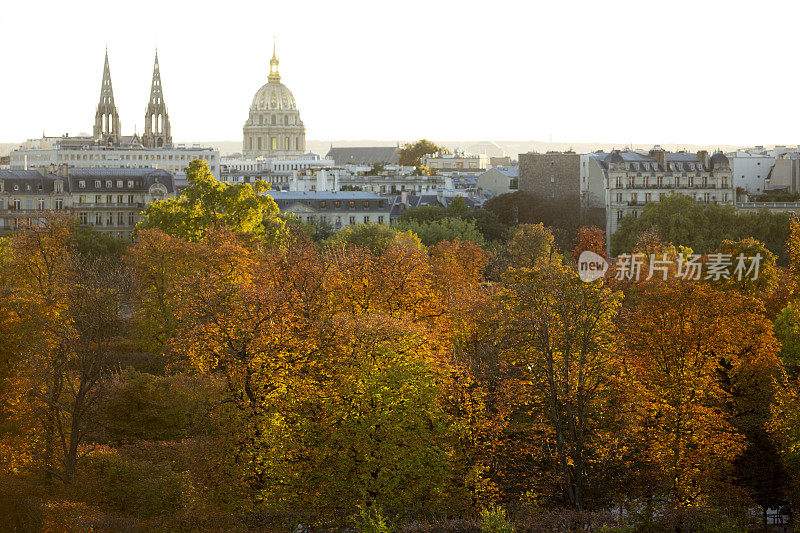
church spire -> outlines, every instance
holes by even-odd
[[[270,72],[268,78],[268,82],[280,82],[280,76],[278,71],[279,61],[276,52],[276,48],[275,37],[273,43],[273,55],[270,61]]]
[[[145,126],[142,138],[143,145],[147,147],[156,147],[171,146],[172,141],[170,124],[168,114],[163,95],[157,50],[156,48],[150,97],[146,111],[145,122]]]
[[[97,108],[94,129],[94,138],[96,142],[103,144],[117,144],[119,141],[120,129],[118,112],[114,103],[113,90],[111,80],[108,53],[106,47],[100,98]]]

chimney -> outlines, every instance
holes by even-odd
[[[401,202],[404,206],[408,207],[408,192],[406,191],[401,191]]]
[[[63,163],[59,165],[57,173],[58,176],[64,178],[68,178],[69,176],[69,166],[67,163]]]
[[[666,159],[666,154],[665,150],[658,146],[650,150],[650,156],[656,160],[662,170],[667,170]]]
[[[709,167],[709,155],[707,151],[705,150],[701,150],[697,152],[697,156],[701,164],[704,169],[708,169]]]
[[[41,166],[36,169],[41,176],[43,177],[47,177],[48,173],[48,171],[47,167],[43,166]]]

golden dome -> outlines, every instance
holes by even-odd
[[[256,92],[251,106],[251,110],[296,110],[296,105],[295,98],[290,90],[283,83],[271,81],[263,86]]]
[[[268,77],[268,83],[261,87],[255,95],[251,106],[251,110],[296,110],[296,103],[293,94],[287,87],[280,82],[280,76],[278,70],[279,61],[273,46],[273,55],[270,61],[270,71]]]

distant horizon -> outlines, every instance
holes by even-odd
[[[470,146],[485,143],[495,143],[514,159],[519,154],[531,151],[563,151],[571,149],[580,153],[586,153],[601,149],[607,151],[614,149],[637,149],[648,150],[657,145],[671,151],[692,151],[705,150],[712,151],[721,150],[726,152],[760,146],[767,150],[778,146],[800,146],[800,143],[760,143],[748,145],[679,143],[669,142],[637,143],[585,142],[572,141],[552,142],[533,140],[467,139],[456,140],[438,139],[427,137],[427,139],[448,149],[458,148],[468,151]],[[411,140],[361,139],[307,139],[307,152],[312,152],[325,157],[331,144],[335,147],[382,146],[402,145],[407,142],[413,142],[424,137]],[[231,155],[241,151],[242,140],[205,141],[193,140],[175,140],[173,144],[196,144],[213,147],[219,150],[221,156]],[[7,155],[28,139],[16,142],[0,142],[0,155]],[[237,145],[238,149],[232,149],[229,145]],[[76,137],[82,134],[71,135]]]

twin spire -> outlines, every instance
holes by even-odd
[[[164,102],[157,51],[156,49],[150,96],[145,117],[145,128],[141,140],[142,144],[146,147],[166,147],[172,145],[171,129],[167,109]],[[119,118],[119,114],[114,102],[107,49],[106,48],[103,76],[100,99],[97,109],[94,130],[94,138],[97,143],[105,145],[119,145],[121,141]],[[132,140],[132,143],[136,141],[136,135]]]

